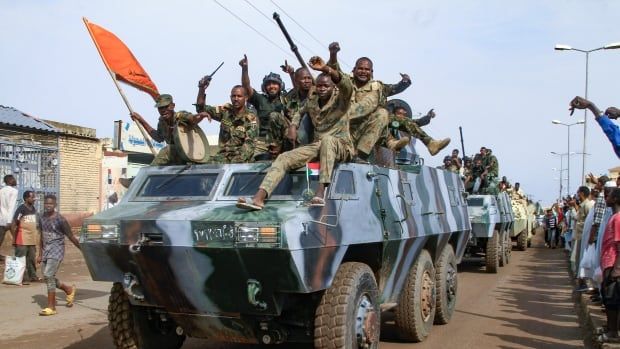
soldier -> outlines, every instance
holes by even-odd
[[[485,152],[485,156],[483,156],[483,164],[487,170],[488,174],[488,180],[492,180],[498,177],[499,170],[498,167],[498,162],[496,157],[492,154],[492,150],[488,148],[486,148]]]
[[[187,161],[182,160],[174,143],[173,130],[177,124],[186,124],[197,125],[205,116],[194,115],[188,112],[184,111],[175,112],[173,99],[170,94],[162,94],[157,98],[155,107],[157,108],[160,115],[156,130],[151,127],[144,119],[141,115],[136,112],[130,114],[131,118],[142,125],[154,141],[160,142],[164,141],[168,144],[159,151],[151,163],[154,166],[176,165],[185,164]]]
[[[444,157],[442,166],[438,166],[437,168],[447,171],[451,172],[458,173],[458,170],[454,164],[452,160],[451,156],[448,155]]]
[[[459,173],[462,166],[462,162],[459,156],[459,150],[454,148],[451,154],[451,160],[452,164],[456,167]]]
[[[488,186],[488,179],[487,177],[488,171],[483,165],[483,160],[481,156],[475,156],[472,171],[472,176],[473,180],[472,191],[476,185],[475,184],[476,180],[480,182],[477,192],[479,192],[484,189]]]
[[[464,183],[464,186],[465,190],[469,192],[471,188],[473,185],[473,174],[472,172],[473,162],[471,158],[466,156],[463,160],[464,166],[463,164],[462,173],[462,179]]]
[[[330,67],[319,57],[312,57],[309,64],[312,69],[323,72],[317,77],[316,84],[311,90],[305,106],[294,115],[289,135],[292,140],[296,139],[295,129],[299,124],[302,114],[307,112],[311,118],[315,131],[313,143],[280,154],[263,180],[252,200],[248,201],[244,198],[238,198],[237,207],[248,210],[262,210],[265,200],[277,186],[288,170],[302,167],[308,162],[318,157],[320,161],[321,170],[319,180],[319,185],[316,195],[310,202],[311,206],[323,206],[325,189],[330,184],[332,172],[336,162],[349,160],[354,152],[354,148],[349,131],[348,111],[351,106],[353,88],[350,80],[344,77],[343,73]]]
[[[259,121],[259,134],[255,143],[255,154],[258,158],[267,160],[280,152],[282,145],[277,143],[277,140],[271,140],[269,136],[269,132],[271,125],[271,120],[278,118],[283,111],[286,104],[286,99],[282,94],[285,86],[279,74],[271,73],[264,77],[261,87],[262,93],[257,93],[251,86],[248,70],[248,60],[246,54],[239,64],[242,69],[242,86],[246,89],[248,97],[248,102],[256,108]],[[269,152],[272,155],[265,154]]]
[[[252,162],[254,158],[256,137],[258,136],[258,119],[255,114],[247,110],[246,106],[247,98],[247,92],[243,86],[237,85],[232,88],[230,96],[231,103],[223,106],[216,107],[205,105],[205,89],[209,86],[209,81],[204,78],[199,81],[199,88],[202,93],[199,92],[199,97],[196,104],[197,111],[201,117],[206,117],[210,123],[212,119],[220,122],[220,128],[218,140],[219,151],[215,156],[210,159],[209,163],[241,163]]]
[[[437,141],[430,137],[426,132],[422,130],[416,122],[408,117],[407,110],[401,106],[396,106],[392,114],[389,116],[388,133],[386,140],[386,144],[388,148],[394,151],[398,151],[409,143],[409,138],[405,137],[398,140],[398,131],[402,131],[407,133],[412,137],[419,139],[426,145],[430,154],[435,155],[449,144],[450,140],[449,138]],[[432,108],[427,115],[434,115]]]

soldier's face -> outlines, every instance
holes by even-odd
[[[161,117],[168,118],[172,117],[172,116],[174,113],[174,103],[170,103],[169,105],[161,107],[158,108],[158,111]]]
[[[270,97],[274,97],[278,95],[280,91],[280,84],[277,83],[272,81],[268,81],[265,85],[265,89],[267,93]]]
[[[297,72],[295,77],[297,85],[301,90],[306,91],[310,90],[313,84],[313,80],[311,75],[306,69],[302,69]]]
[[[332,94],[334,89],[334,85],[332,81],[329,77],[325,76],[322,76],[317,79],[316,86],[316,90],[317,94],[321,100],[325,100],[330,98]]]
[[[245,94],[245,91],[241,88],[235,88],[231,90],[230,100],[233,107],[233,108],[238,109],[242,108],[246,103],[247,98]]]
[[[398,118],[402,119],[407,117],[407,111],[403,108],[397,108],[394,112],[395,116]]]
[[[372,71],[372,66],[371,62],[364,60],[360,60],[354,68],[353,70],[353,74],[356,81],[361,82],[367,82],[371,79],[373,70]]]

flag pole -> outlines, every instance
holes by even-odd
[[[133,113],[133,109],[130,104],[125,94],[112,71],[108,66],[102,54],[99,46],[92,33],[88,24],[88,20],[84,17],[82,17],[88,32],[95,45],[100,56],[117,89],[130,113]],[[133,121],[135,122],[139,129],[153,155],[157,155],[157,152],[154,148],[150,140],[148,135],[141,124],[132,118]]]

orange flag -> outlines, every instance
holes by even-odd
[[[157,87],[132,53],[122,41],[112,33],[101,27],[83,18],[85,24],[90,34],[105,65],[115,76],[115,78],[151,95],[155,100],[159,95]]]

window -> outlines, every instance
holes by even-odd
[[[339,171],[334,191],[335,194],[355,194],[355,188],[353,172],[347,170]]]
[[[227,185],[224,195],[233,197],[240,196],[253,196],[258,190],[260,185],[266,174],[261,172],[240,172],[232,175]],[[278,196],[301,197],[303,192],[307,189],[306,175],[302,172],[287,173],[271,194],[270,200]],[[316,191],[317,182],[311,179],[310,188]]]
[[[148,177],[139,191],[137,198],[154,197],[208,197],[212,191],[218,175],[217,173],[210,173],[206,174],[197,174],[179,175],[175,174],[157,175],[153,175]]]
[[[468,206],[477,207],[482,207],[484,204],[484,198],[482,197],[474,197],[472,198],[468,198],[467,200]]]

